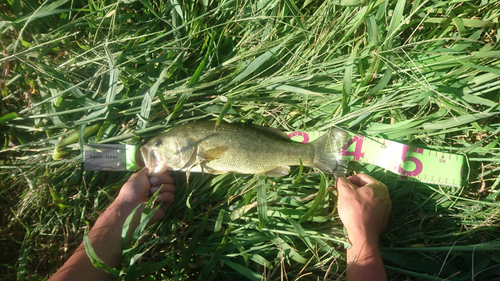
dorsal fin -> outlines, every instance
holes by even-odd
[[[275,128],[269,127],[252,125],[253,127],[266,132],[274,136],[278,139],[287,140],[285,141],[290,141],[290,139],[287,134]]]

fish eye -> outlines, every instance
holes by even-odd
[[[156,147],[160,147],[162,144],[162,139],[158,139],[154,142],[154,146]]]

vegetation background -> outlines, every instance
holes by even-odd
[[[431,149],[466,155],[468,167],[462,187],[451,187],[401,181],[397,176],[373,165],[351,162],[350,173],[367,172],[388,185],[394,205],[389,226],[380,240],[389,280],[500,280],[499,182],[499,143],[500,33],[499,26],[500,2],[493,0],[474,1],[448,0],[387,1],[337,0],[320,1],[268,0],[252,1],[236,0],[116,0],[4,0],[0,2],[0,88],[1,165],[0,214],[0,280],[44,280],[54,273],[78,246],[88,228],[113,199],[130,172],[87,172],[82,170],[82,144],[95,142],[138,144],[161,131],[189,121],[222,117],[228,121],[266,125],[285,130],[323,130],[336,125],[354,132]],[[333,181],[331,176],[323,177],[318,171],[296,167],[288,177],[267,179],[246,175],[192,175],[188,186],[184,175],[177,175],[178,194],[176,202],[162,222],[138,231],[131,248],[123,255],[123,267],[112,272],[126,280],[236,280],[332,280],[344,278],[346,237],[335,210],[336,193],[324,191]],[[57,142],[77,131],[60,160],[51,158]]]

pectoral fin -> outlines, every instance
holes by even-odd
[[[211,169],[212,168],[203,167],[203,171],[207,173],[208,174],[218,175],[227,173],[227,171],[222,171]]]
[[[190,170],[195,165],[196,155],[197,157],[198,146],[195,146],[194,149],[193,153],[190,158],[189,160],[184,166],[181,170],[186,169]]]
[[[199,157],[200,155],[200,158],[207,162],[216,159],[218,159],[224,156],[225,152],[229,149],[226,147],[217,147],[206,151],[200,152]]]
[[[290,171],[290,167],[288,166],[280,166],[266,172],[265,173],[266,176],[275,177],[280,177],[288,175]]]

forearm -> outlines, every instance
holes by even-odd
[[[347,281],[368,280],[372,280],[376,281],[381,280],[387,280],[386,274],[377,240],[362,240],[361,241],[352,243],[352,247],[347,250]]]
[[[93,248],[99,258],[107,265],[111,267],[119,267],[121,260],[121,233],[125,220],[132,210],[131,206],[115,201],[104,213],[102,213],[89,233],[89,238]],[[63,266],[50,280],[110,280],[111,276],[103,270],[93,266],[85,251],[84,245],[82,242],[79,247]]]

